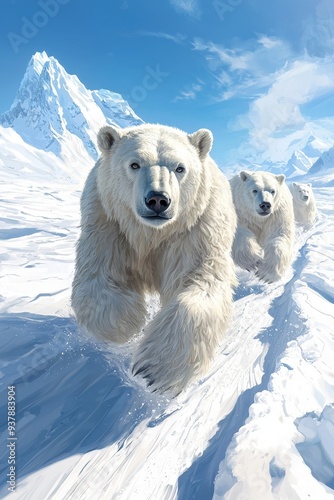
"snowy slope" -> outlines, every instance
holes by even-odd
[[[17,488],[13,498],[23,499],[156,500],[258,499],[320,500],[334,497],[334,204],[334,172],[324,156],[319,169],[303,176],[304,181],[312,178],[319,214],[315,227],[305,233],[298,229],[294,264],[287,276],[278,283],[266,286],[245,271],[238,270],[239,285],[236,291],[234,320],[207,375],[173,400],[148,392],[139,376],[135,378],[129,373],[134,344],[116,348],[86,339],[75,323],[69,304],[76,242],[79,231],[79,200],[82,184],[91,165],[88,151],[85,164],[67,162],[54,151],[44,151],[35,145],[25,143],[20,135],[11,128],[0,128],[0,327],[1,415],[6,415],[7,386],[15,385],[17,402]],[[6,419],[0,418],[0,498],[9,496],[6,481],[8,453]],[[160,308],[157,297],[148,297],[148,307],[152,316]]]
[[[330,184],[333,176],[334,166],[334,146],[327,151],[321,155],[319,159],[315,162],[309,171],[309,176],[314,182],[324,184]]]
[[[83,184],[84,180],[93,164],[93,161],[84,148],[77,143],[75,148],[75,140],[71,140],[71,146],[70,159],[66,161],[50,151],[46,151],[27,144],[17,132],[13,129],[0,126],[0,166],[2,178],[10,179],[23,178],[40,183],[51,179],[55,182],[65,182],[69,184]]]
[[[334,497],[334,477],[334,377],[333,359],[334,347],[333,309],[334,293],[334,225],[333,188],[323,187],[315,190],[321,217],[311,231],[299,234],[293,268],[287,278],[273,285],[264,285],[245,272],[239,271],[240,283],[236,293],[234,321],[207,376],[172,401],[151,394],[144,388],[140,379],[133,379],[129,370],[133,345],[118,349],[86,341],[78,330],[70,311],[69,300],[79,216],[79,191],[45,182],[42,186],[19,177],[15,183],[3,182],[5,197],[1,202],[1,234],[2,252],[0,337],[2,357],[3,390],[9,385],[16,385],[18,402],[19,481],[15,497],[22,499],[34,498],[71,499],[140,499],[283,498],[320,499]],[[153,314],[159,306],[154,297],[148,302]],[[1,458],[2,468],[6,461],[6,449]],[[3,427],[1,435],[4,441],[7,433]]]

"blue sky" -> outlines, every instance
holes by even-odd
[[[192,132],[202,127],[211,129],[215,138],[213,157],[220,163],[229,160],[234,151],[242,149],[245,154],[251,150],[264,155],[271,138],[287,133],[293,128],[303,127],[312,120],[332,117],[334,108],[334,0],[112,0],[3,0],[0,27],[0,61],[2,69],[0,104],[0,113],[10,107],[29,60],[36,51],[46,51],[49,56],[55,56],[68,73],[77,75],[88,89],[105,88],[122,94],[141,118],[148,122],[160,122]]]

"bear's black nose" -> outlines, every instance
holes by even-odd
[[[151,191],[151,193],[150,191],[145,199],[145,203],[148,208],[153,211],[157,214],[159,214],[165,211],[169,206],[171,201],[170,198],[165,194],[167,193],[159,192]]]
[[[261,209],[265,211],[270,209],[271,207],[271,203],[269,202],[263,202],[259,205]]]
[[[308,195],[304,195],[303,198],[306,202],[308,199]]]

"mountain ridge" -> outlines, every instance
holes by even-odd
[[[11,127],[20,135],[25,142],[39,149],[50,151],[61,157],[67,157],[66,142],[70,143],[74,135],[81,141],[89,156],[96,162],[98,155],[96,135],[100,127],[107,124],[114,125],[121,127],[136,125],[144,122],[134,112],[121,95],[104,89],[90,91],[84,86],[76,75],[69,75],[54,57],[50,57],[44,52],[38,52],[31,57],[11,108],[0,116],[0,124],[6,128]]]

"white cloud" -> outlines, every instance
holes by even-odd
[[[173,102],[176,102],[182,100],[192,100],[196,99],[197,95],[203,90],[203,82],[199,80],[196,81],[191,87],[186,90],[180,92],[173,100]]]
[[[223,86],[228,86],[232,85],[233,82],[231,76],[226,71],[222,70],[216,75],[216,80]]]
[[[241,46],[231,49],[212,42],[206,42],[196,37],[193,42],[193,46],[195,50],[205,52],[208,60],[214,61],[217,67],[224,66],[231,72],[248,72],[254,74],[264,74],[276,69],[283,64],[291,55],[291,50],[289,46],[285,41],[275,38],[271,38],[267,36],[260,35],[257,40],[253,41],[252,46],[247,48]]]
[[[334,4],[333,0],[319,0],[316,3],[314,14],[309,18],[305,20],[304,27],[304,31],[302,39],[303,46],[305,47],[308,54],[312,57],[324,57],[334,54]]]
[[[277,134],[286,132],[293,127],[301,127],[305,124],[304,107],[316,99],[334,91],[334,61],[332,57],[317,59],[306,56],[297,60],[295,55],[285,41],[261,34],[253,44],[252,50],[248,47],[227,48],[212,42],[205,42],[198,38],[193,41],[194,49],[205,54],[208,68],[215,84],[215,101],[226,101],[235,98],[243,98],[252,99],[250,104],[248,113],[238,116],[230,127],[235,130],[249,130],[249,144],[257,150],[264,151],[271,139]]]
[[[160,32],[139,31],[137,35],[159,38],[169,40],[179,44],[183,43],[186,38],[186,36],[178,33],[179,34],[173,35],[168,33]]]
[[[276,80],[278,74],[284,66],[286,62],[291,56],[291,50],[287,43],[279,39],[270,37],[261,34],[253,43],[251,47],[246,48],[242,47],[236,47],[232,49],[221,46],[212,42],[205,42],[198,38],[194,39],[193,44],[194,49],[205,54],[206,59],[209,71],[214,79],[219,90],[215,98],[224,100],[239,96],[241,97],[258,95],[260,89],[267,88]]]
[[[258,35],[256,40],[251,40],[232,47],[227,47],[199,38],[193,39],[193,48],[205,57],[210,77],[206,79],[206,85],[210,85],[216,102],[236,99],[236,114],[241,100],[250,102],[248,112],[237,117],[228,127],[233,131],[248,131],[248,138],[242,145],[239,153],[243,150],[247,155],[266,156],[270,150],[271,154],[283,138],[288,139],[292,131],[303,130],[312,118],[312,108],[317,99],[321,100],[334,93],[334,23],[334,0],[319,0],[317,15],[308,28],[308,33],[315,34],[314,27],[322,28],[321,35],[313,47],[314,52],[310,58],[310,51],[297,54],[288,43],[281,39],[262,34]],[[322,53],[319,45],[321,40]],[[328,110],[328,116],[332,111]]]
[[[199,18],[201,13],[200,10],[198,0],[170,0],[171,5],[173,6],[176,11],[180,13],[184,13],[190,16],[195,18]]]
[[[282,45],[282,41],[276,38],[271,37],[271,38],[265,35],[261,35],[258,39],[258,43],[267,49],[271,49],[275,47],[279,47]]]
[[[247,69],[247,58],[245,54],[238,56],[237,51],[233,49],[226,49],[219,45],[212,42],[205,43],[200,39],[196,38],[193,42],[193,46],[195,50],[201,51],[207,53],[207,59],[210,63],[210,69],[214,69],[214,66],[219,67],[223,65],[226,65],[230,71],[235,71],[239,69]]]
[[[306,105],[316,99],[334,91],[334,61],[298,60],[278,76],[267,92],[256,99],[251,104],[248,113],[237,118],[234,125],[234,129],[249,129],[251,145],[260,151],[265,149],[272,138],[276,134],[293,127],[302,127],[306,121],[302,113],[301,106]]]

